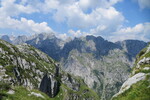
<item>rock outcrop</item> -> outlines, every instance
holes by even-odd
[[[150,98],[150,85],[149,87],[150,83],[150,44],[145,48],[138,54],[136,58],[135,65],[133,68],[131,75],[131,77],[126,80],[123,84],[119,92],[113,96],[112,100],[138,100],[136,99],[141,100],[149,100]]]
[[[99,100],[99,98],[97,94],[89,88],[88,87],[80,77],[76,77],[72,76],[61,70],[59,64],[54,61],[54,60],[44,53],[33,47],[29,45],[25,44],[15,46],[2,40],[0,40],[0,99],[5,99],[9,98],[14,99],[16,100],[20,98],[24,98],[28,100],[34,100],[38,98],[39,96],[40,100],[45,100],[43,99],[49,100],[50,98],[73,100],[80,100],[80,98],[84,100]],[[82,92],[88,90],[83,95]],[[49,97],[45,96],[46,93]],[[20,92],[18,95],[18,91]],[[21,89],[22,91],[19,90]]]
[[[59,81],[55,80],[53,76],[50,75],[49,77],[46,73],[46,75],[44,75],[43,80],[42,78],[40,85],[40,89],[39,87],[40,91],[41,91],[45,93],[51,97],[53,98],[54,97],[58,94],[60,86],[60,85]]]

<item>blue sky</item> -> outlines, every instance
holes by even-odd
[[[29,35],[41,33],[43,32],[51,34],[51,33],[55,33],[56,36],[60,38],[65,39],[69,37],[78,37],[82,36],[89,35],[101,36],[111,41],[116,41],[128,39],[137,39],[146,41],[150,41],[150,0],[0,0],[0,36],[5,34],[18,36],[19,35]]]

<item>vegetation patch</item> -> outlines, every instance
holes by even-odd
[[[12,65],[7,65],[9,66],[5,66],[6,72],[6,74],[12,77],[14,77],[15,76],[13,72],[14,68],[16,68],[16,66]]]
[[[127,90],[123,93],[118,96],[113,98],[113,100],[149,100],[150,96],[149,93],[150,95],[150,87],[148,87],[150,83],[148,80],[142,80],[144,81],[140,81],[130,87],[131,88]]]

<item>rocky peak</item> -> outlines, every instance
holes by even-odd
[[[20,44],[24,43],[28,40],[27,36],[23,35],[24,36],[19,36],[14,39],[12,43],[15,44]]]
[[[3,35],[1,38],[1,39],[6,41],[10,43],[12,43],[12,41],[11,41],[9,36],[7,35]]]
[[[117,42],[117,44],[118,44],[122,47],[123,47],[126,52],[127,52],[130,59],[132,59],[132,57],[135,58],[135,57],[140,51],[142,49],[145,47],[146,47],[147,43],[142,41],[136,40],[125,40],[121,42]],[[136,49],[135,50],[135,48],[136,48]]]
[[[87,35],[86,38],[87,42],[89,40],[97,41],[95,40],[100,41],[102,41],[100,42],[105,41],[101,36],[96,37],[92,35]]]
[[[39,33],[41,34],[36,34],[32,36],[31,37],[29,40],[35,39],[39,39],[39,41],[40,41],[48,39],[56,38],[54,34],[55,33]]]

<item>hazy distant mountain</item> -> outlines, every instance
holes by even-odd
[[[17,36],[17,37],[6,35],[4,35],[0,37],[0,39],[1,39],[13,44],[20,44],[25,43],[28,39],[28,37],[24,35],[22,36]]]
[[[131,68],[135,59],[136,54],[148,44],[144,42],[137,40],[127,40],[114,43],[106,40],[101,37],[89,36],[79,38],[75,38],[71,40],[66,42],[59,39],[53,35],[43,34],[39,34],[29,39],[27,39],[26,43],[31,45],[39,49],[47,54],[54,59],[60,62],[61,65],[63,70],[75,76],[80,76],[90,88],[94,89],[99,95],[101,99],[105,99],[109,100],[114,94],[118,92],[120,88],[123,83],[129,76]]]
[[[9,36],[8,35],[4,35],[0,37],[0,39],[4,40],[10,43],[12,43],[12,41],[11,41]]]
[[[31,45],[35,47],[44,52],[54,59],[58,61],[60,59],[59,55],[60,57],[59,53],[60,55],[60,51],[64,44],[64,41],[61,40],[57,38],[53,35],[49,34],[38,34],[38,35],[31,39],[27,41],[26,42],[26,43]]]

